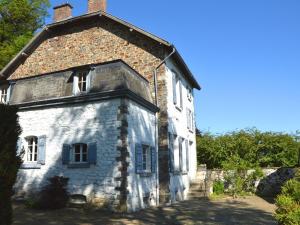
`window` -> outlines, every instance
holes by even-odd
[[[144,175],[151,175],[151,173],[156,173],[156,154],[155,147],[147,144],[136,143],[135,148],[136,152],[135,159],[135,165],[136,173]]]
[[[194,129],[194,117],[192,111],[188,108],[186,109],[187,117],[187,126],[188,130],[192,131],[193,133]]]
[[[184,173],[188,171],[188,159],[189,161],[188,155],[188,151],[187,140],[184,139],[184,138],[176,136],[176,135],[169,134],[170,144],[170,151],[171,157],[170,161],[171,167],[171,172],[180,173],[180,172],[184,172]]]
[[[41,135],[43,136],[28,136],[24,138],[23,137],[19,137],[17,144],[17,155],[21,156],[23,159],[23,163],[22,163],[20,168],[23,169],[40,169],[41,165],[45,165],[46,163],[46,139],[47,141],[46,135]]]
[[[151,151],[150,146],[144,145],[142,145],[143,152],[142,153],[143,158],[142,163],[143,167],[142,165],[143,171],[147,172],[151,172]]]
[[[90,87],[90,78],[89,71],[80,71],[76,73],[73,78],[73,94],[75,95],[87,93]]]
[[[38,160],[38,138],[36,137],[29,137],[25,140],[27,141],[27,162],[37,162]]]
[[[177,105],[177,108],[182,109],[183,105],[182,92],[182,83],[178,75],[174,72],[172,73],[173,79],[173,100],[176,107]]]
[[[0,103],[7,103],[8,93],[8,87],[2,87],[0,90]]]
[[[192,95],[192,89],[189,87],[187,87],[187,97],[189,101],[193,101],[192,100],[193,93]]]
[[[68,168],[89,168],[91,164],[96,165],[97,163],[97,142],[92,142],[87,144],[85,143],[65,144],[63,144],[62,153],[62,164],[68,166]]]
[[[79,143],[81,144],[74,144],[73,149],[73,158],[70,160],[73,161],[75,163],[84,163],[88,162],[88,149],[87,144]]]
[[[79,73],[78,74],[78,87],[80,92],[86,92],[87,90],[87,72],[81,72]]]

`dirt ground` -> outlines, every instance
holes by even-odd
[[[175,225],[179,224],[229,225],[277,225],[272,215],[275,210],[275,206],[256,196],[250,197],[235,199],[229,198],[213,201],[203,198],[180,202],[171,206],[151,208],[132,214],[123,214],[111,213],[103,211],[88,211],[81,209],[66,209],[51,211],[43,211],[28,209],[22,204],[19,203],[14,205],[14,214],[15,218],[14,225],[113,225],[158,224]]]

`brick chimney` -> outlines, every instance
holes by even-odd
[[[94,13],[92,12],[102,11],[106,12],[106,6],[107,8],[106,0],[88,0],[88,13]]]
[[[69,3],[65,3],[65,4],[60,5],[53,8],[54,10],[54,22],[58,22],[69,18],[72,17],[72,8],[73,8]]]

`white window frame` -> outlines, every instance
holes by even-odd
[[[9,95],[9,88],[11,87],[7,86],[8,87],[4,86],[0,88],[0,103],[6,104],[8,103]]]
[[[85,94],[89,92],[90,88],[91,70],[83,70],[76,72],[76,73],[73,78],[73,95],[76,95]],[[80,79],[84,74],[85,78],[85,82],[81,82]],[[82,90],[83,86],[81,85],[79,85],[83,83],[85,83],[85,90]]]
[[[192,91],[192,87],[191,89],[188,85],[187,88],[187,97],[190,102],[192,101],[193,94]]]
[[[173,91],[173,95],[177,95],[172,97],[175,98],[176,96],[176,101],[173,100],[174,103],[177,109],[182,110],[183,108],[183,98],[182,89],[183,87],[182,82],[179,75],[176,72],[172,71],[172,76],[176,78],[172,80],[174,81],[175,80],[175,84],[173,84],[173,89],[176,88]]]
[[[186,111],[187,115],[187,128],[190,132],[194,132],[194,116],[192,110],[188,108],[186,108],[187,112]]]
[[[174,166],[174,172],[179,172],[180,170],[180,151],[179,147],[180,141],[180,137],[176,135],[174,135],[173,142],[174,140],[173,149],[173,155],[174,153],[173,158],[174,162],[172,163],[174,163],[173,168]]]
[[[85,143],[76,143],[72,145],[72,150],[70,156],[70,162],[76,164],[84,163],[88,163],[88,145]],[[79,153],[76,153],[76,147],[79,146]],[[76,155],[79,155],[79,161],[76,161]],[[85,154],[85,159],[87,160],[84,160],[84,156]],[[84,148],[85,145],[85,150]],[[83,151],[86,150],[85,152]]]
[[[26,148],[25,161],[29,163],[37,163],[38,161],[38,153],[39,155],[38,148],[38,137],[34,136],[29,136],[25,138],[26,142]]]
[[[151,173],[152,165],[152,154],[150,145],[144,144],[142,144],[142,166],[143,172],[147,173]]]

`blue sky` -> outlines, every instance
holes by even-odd
[[[274,131],[293,132],[300,129],[300,9],[300,0],[188,0],[184,1],[174,0],[149,0],[145,1],[137,0],[108,0],[108,12],[163,38],[175,44],[193,73],[203,88],[200,92],[195,91],[197,126],[203,131],[210,131],[214,133],[220,133],[253,126],[265,131]],[[74,16],[85,13],[87,9],[87,0],[68,0],[74,7]],[[50,0],[52,6],[64,3],[64,0]],[[51,22],[52,18],[48,18],[47,23]],[[51,8],[49,12],[51,16],[53,12]]]

